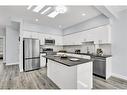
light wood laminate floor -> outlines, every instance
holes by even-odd
[[[46,75],[46,68],[43,68],[41,69],[28,72],[24,72],[20,73],[19,70],[19,69],[18,65],[9,66],[5,66],[0,59],[0,89],[59,89],[57,85],[52,82]],[[93,89],[127,89],[127,81],[118,78],[112,77],[107,80],[94,76],[93,77]]]
[[[6,66],[0,62],[0,89],[59,89],[46,75],[46,69],[44,68],[41,69],[28,72],[19,72],[19,68],[18,65]]]

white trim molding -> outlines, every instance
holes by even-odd
[[[119,75],[121,74],[112,73],[112,76],[119,78],[126,80],[127,80],[127,76]]]

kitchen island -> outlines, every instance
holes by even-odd
[[[92,60],[88,59],[80,58],[79,57],[77,61],[76,61],[69,60],[73,58],[73,59],[77,57],[73,57],[69,56],[66,58],[61,58],[60,56],[50,55],[45,55],[47,56],[43,56],[48,59],[47,68],[47,75],[59,88],[64,89],[91,89],[93,87],[93,83],[92,72],[93,74],[92,67],[93,64]]]

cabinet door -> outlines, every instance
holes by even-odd
[[[42,56],[47,55],[45,54],[41,54],[40,57],[40,67],[46,67],[46,58]]]
[[[23,33],[23,37],[26,38],[32,38],[32,36],[31,32],[25,31]]]
[[[62,40],[62,36],[55,36],[55,45],[63,45]]]
[[[74,45],[73,40],[71,35],[67,35],[63,37],[63,41],[64,43],[62,44],[67,45],[73,45],[73,43]]]
[[[39,38],[40,42],[40,45],[44,45],[44,41],[45,37],[44,34],[40,34],[38,38]]]
[[[77,66],[77,89],[89,89],[93,88],[93,71],[92,70],[93,66],[92,62],[87,62],[89,63],[82,64]]]
[[[32,33],[32,38],[39,39],[39,33],[32,32],[31,35]]]

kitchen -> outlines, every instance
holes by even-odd
[[[6,65],[19,65],[19,71],[27,74],[34,72],[42,71],[46,72],[44,76],[45,76],[50,84],[50,81],[54,85],[59,89],[108,89],[108,87],[112,89],[121,87],[126,88],[127,86],[125,80],[117,86],[114,85],[114,82],[109,82],[113,80],[118,80],[119,76],[112,73],[112,64],[113,66],[112,60],[113,56],[112,51],[112,24],[110,20],[110,17],[100,10],[104,7],[96,6],[55,6],[24,6],[20,7],[12,6],[4,7],[0,7],[2,13],[4,14],[3,10],[11,11],[17,13],[17,17],[11,16],[9,23],[6,28],[6,49],[5,60]],[[56,14],[54,18],[48,11],[52,11],[56,7],[56,11],[60,14]],[[46,11],[47,8],[47,13],[42,13],[44,12],[43,7]],[[36,8],[40,8],[38,12]],[[14,45],[10,45],[10,43],[14,43]],[[23,17],[22,19],[20,16],[21,14]],[[16,10],[20,10],[20,13]],[[22,14],[24,11],[26,14]],[[32,16],[35,16],[34,20]]]

